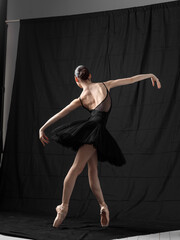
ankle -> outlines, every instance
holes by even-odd
[[[69,205],[69,203],[66,203],[62,202],[62,206],[68,207]]]

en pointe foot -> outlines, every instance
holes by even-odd
[[[65,218],[68,212],[68,204],[62,203],[62,204],[57,206],[56,209],[57,215],[53,223],[53,227],[57,227],[55,228],[59,227]]]

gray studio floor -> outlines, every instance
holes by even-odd
[[[175,231],[165,232],[164,232],[152,234],[137,236],[124,238],[120,238],[120,239],[127,240],[180,240],[180,230]],[[0,240],[19,240],[21,239],[22,240],[26,238],[7,237],[9,236],[0,235]],[[117,239],[111,239],[114,240],[119,240]]]

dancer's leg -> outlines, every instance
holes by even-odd
[[[100,206],[100,212],[101,218],[100,223],[101,221],[101,226],[104,227],[109,225],[109,210],[107,205],[104,201],[104,199],[100,184],[98,174],[98,167],[97,169],[98,160],[97,151],[95,151],[95,152],[88,162],[88,172],[89,184],[91,189],[93,193],[97,199],[98,202]]]
[[[88,161],[92,156],[96,150],[93,145],[88,144],[84,144],[79,148],[74,161],[66,176],[64,180],[63,186],[62,203],[67,204],[69,204],[70,199],[76,180],[77,176],[82,172],[85,166]]]
[[[104,203],[104,199],[98,175],[98,171],[97,166],[98,164],[97,149],[89,160],[88,163],[88,175],[89,183],[90,187],[98,202],[100,206]]]
[[[91,157],[96,149],[95,149],[93,145],[88,144],[84,144],[79,148],[74,161],[64,180],[63,186],[62,203],[56,207],[57,215],[53,223],[53,227],[58,227],[62,222],[65,218],[68,212],[68,207],[70,198],[76,181],[77,176],[82,172],[87,162]]]

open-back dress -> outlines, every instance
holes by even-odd
[[[108,162],[113,165],[120,166],[125,165],[126,161],[122,152],[116,141],[106,128],[106,124],[112,107],[112,99],[109,91],[104,83],[102,82],[107,91],[106,92],[106,96],[103,101],[99,104],[93,109],[89,109],[84,106],[81,98],[79,98],[83,107],[89,111],[90,115],[87,119],[79,120],[64,124],[61,125],[52,130],[50,136],[49,134],[49,139],[51,139],[57,143],[61,145],[76,151],[84,144],[92,144],[97,149],[98,161],[103,162]]]

